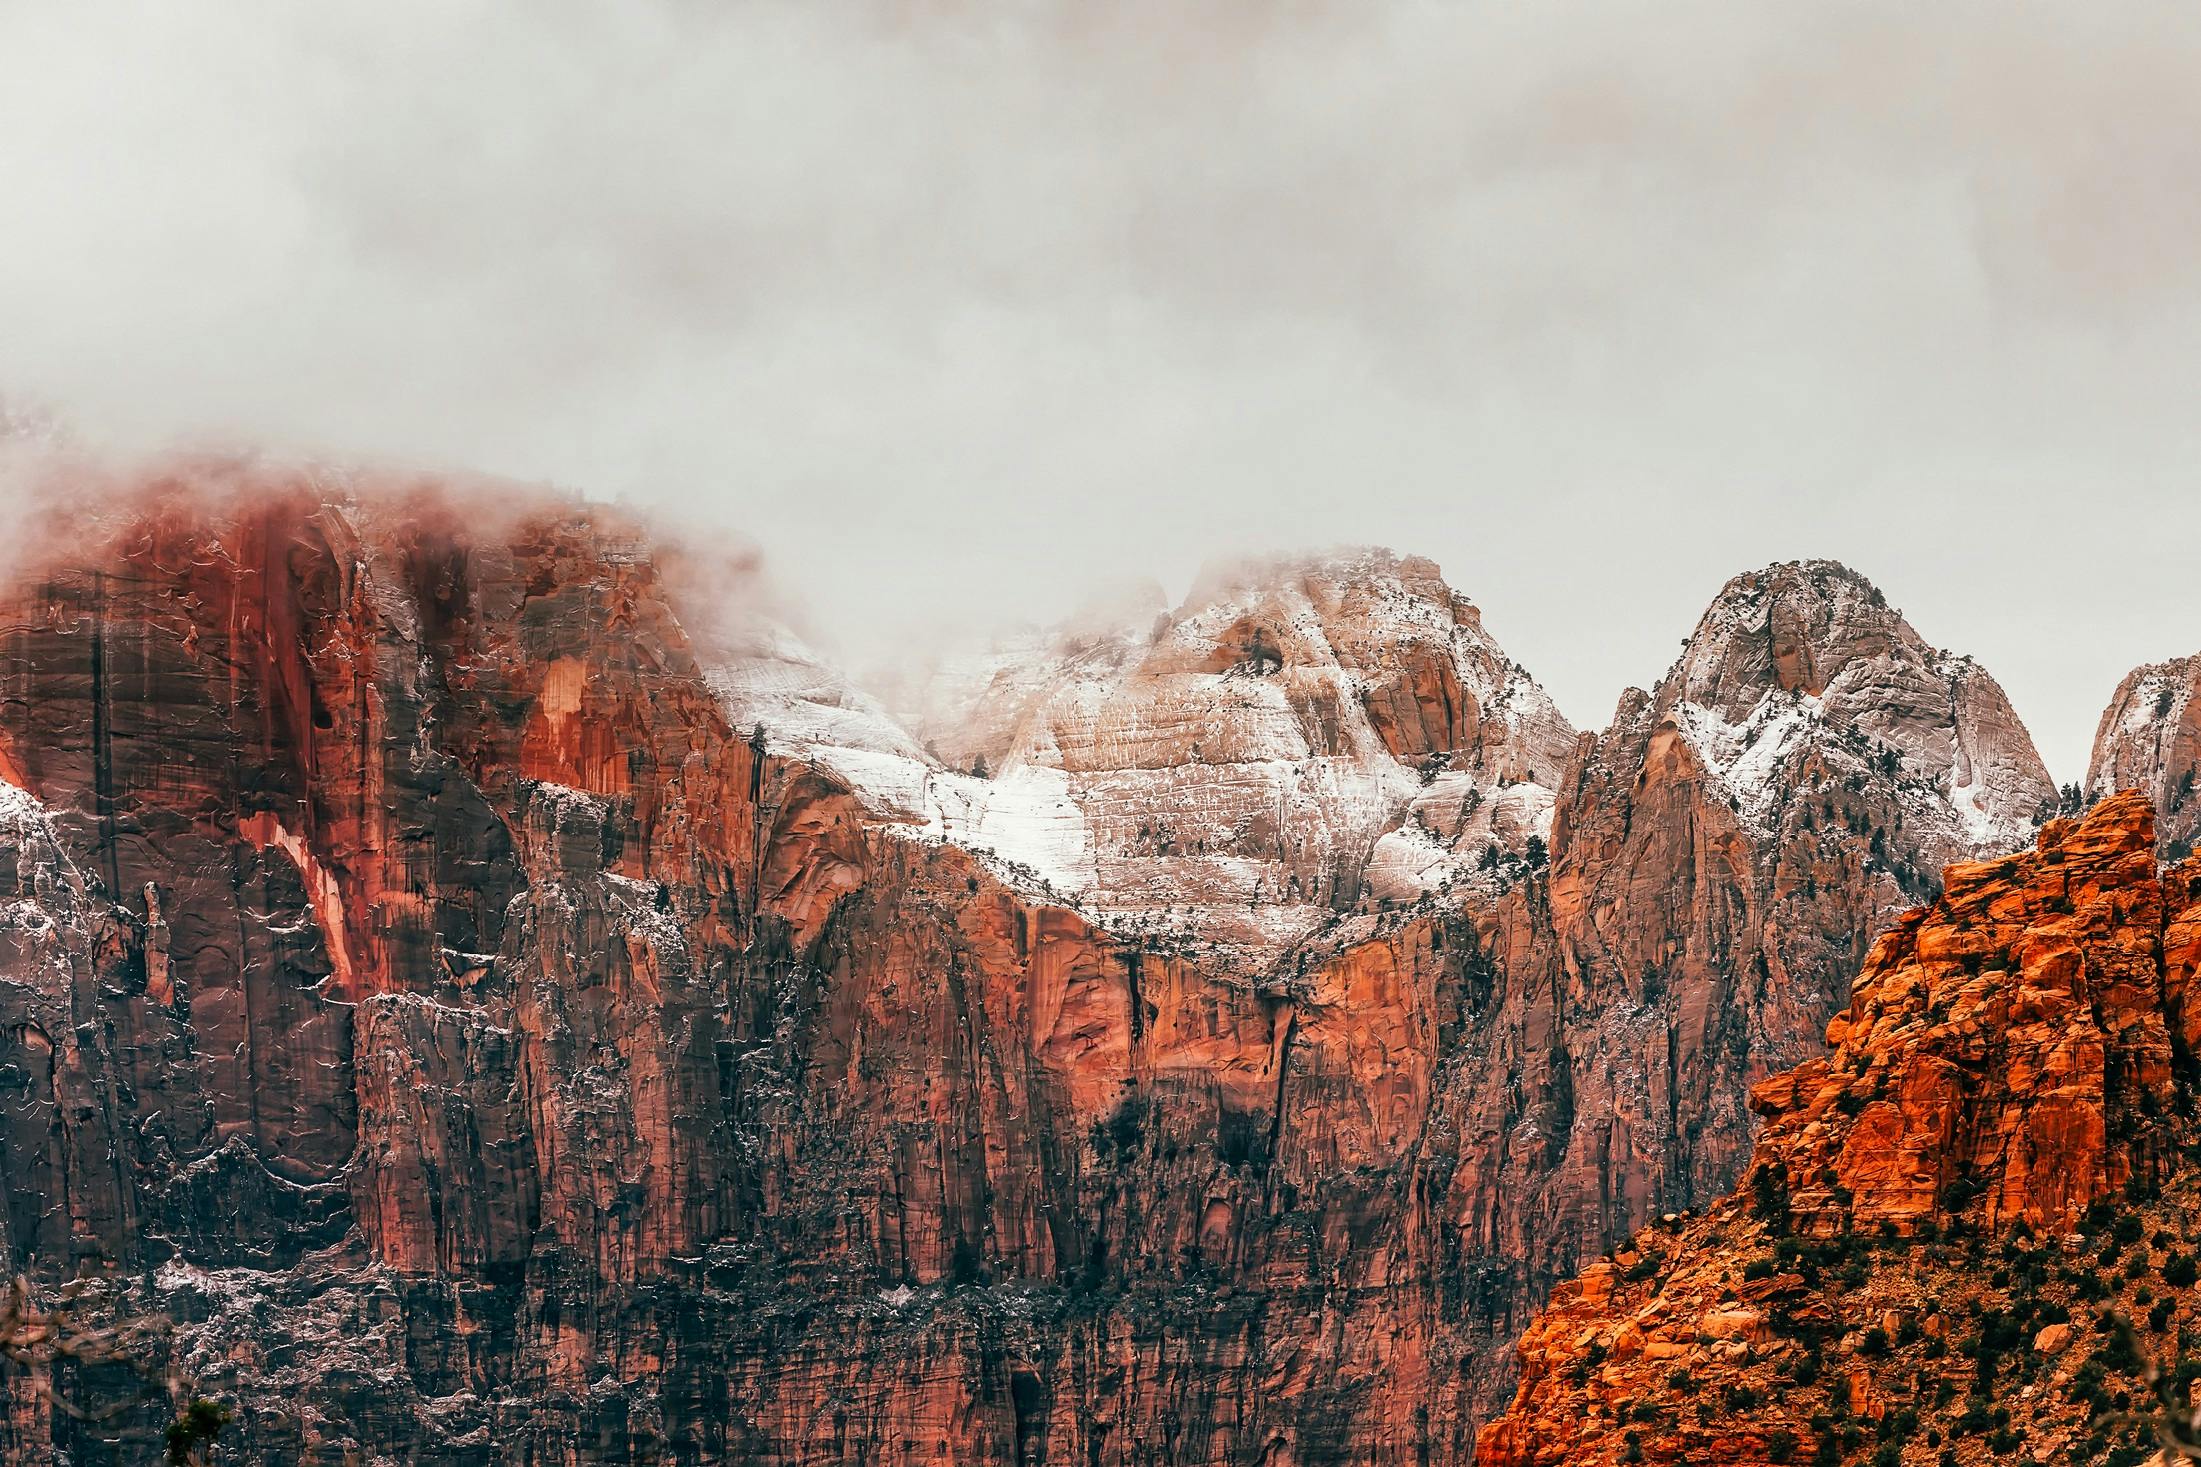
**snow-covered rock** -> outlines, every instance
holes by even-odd
[[[1576,738],[1543,689],[1490,639],[1473,604],[1446,585],[1432,562],[1377,549],[1237,562],[1211,568],[1180,608],[1162,613],[1151,598],[1120,598],[1047,636],[1025,634],[982,654],[940,659],[932,680],[899,692],[904,720],[945,760],[988,776],[936,774],[927,795],[941,834],[1031,868],[1118,928],[1221,943],[1250,955],[1274,955],[1339,914],[1412,899],[1449,883],[1481,881],[1489,849],[1513,856],[1548,834],[1552,797]]]
[[[1909,843],[1935,864],[2024,847],[2056,790],[2029,736],[1996,681],[1972,659],[1929,646],[1866,578],[1833,561],[1784,563],[1731,579],[1703,616],[1677,663],[1652,696],[1653,715],[1670,720],[1747,820],[1770,832],[1783,805],[1797,794],[1806,763],[1824,764],[1826,777],[1867,779],[1892,788],[1911,827]]]
[[[2147,792],[2156,806],[2159,839],[2173,859],[2182,859],[2201,839],[2201,694],[2201,654],[2138,667],[2121,681],[2099,724],[2091,756],[2086,792],[2095,801],[2121,790],[2136,788]]]
[[[771,751],[813,760],[866,797],[880,814],[923,821],[926,783],[939,766],[877,701],[857,688],[848,677],[784,626],[758,613],[744,618],[704,674],[734,727],[745,733],[761,729]]]

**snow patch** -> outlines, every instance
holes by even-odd
[[[35,829],[44,830],[48,823],[48,810],[44,803],[21,787],[0,778],[0,827],[13,832]]]
[[[1824,702],[1813,695],[1768,691],[1740,722],[1729,722],[1705,704],[1684,700],[1675,704],[1671,716],[1679,733],[1720,787],[1733,798],[1740,811],[1763,827],[1788,790],[1787,775],[1792,757],[1808,745],[1826,723]]]

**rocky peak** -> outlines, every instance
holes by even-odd
[[[2182,859],[2201,842],[2201,725],[2201,655],[2141,666],[2123,678],[2098,727],[2089,766],[2087,794],[2096,800],[2115,790],[2141,789],[2153,800],[2159,823],[2159,840],[2172,860]]]
[[[1649,701],[1654,717],[1670,721],[1718,780],[1735,806],[1761,825],[1772,822],[1806,766],[1820,765],[1837,778],[1861,777],[1902,791],[1902,804],[1921,825],[1915,843],[1928,864],[2010,849],[2026,841],[2055,788],[2028,734],[1996,681],[1971,658],[1940,651],[1926,642],[1867,578],[1834,561],[1779,563],[1729,581],[1698,624],[1676,665]]]
[[[1681,657],[1676,695],[1735,719],[1747,714],[1768,691],[1795,692],[1822,698],[1841,683],[1854,664],[1895,656],[1922,659],[1932,654],[1867,578],[1837,561],[1811,560],[1780,563],[1730,578],[1701,618]]]
[[[1488,923],[1504,979],[1490,1037],[1473,1041],[1493,1056],[1462,1132],[1508,1138],[1485,1180],[1497,1210],[1522,1232],[1519,1305],[1650,1218],[1724,1195],[1747,1165],[1757,1127],[1745,1101],[1750,1085],[1820,1052],[1826,1021],[1844,1005],[1859,963],[1904,907],[1933,893],[1941,864],[2024,829],[2051,789],[2014,717],[1992,740],[1974,735],[1993,682],[1967,662],[1932,652],[1855,574],[1825,562],[1780,566],[1730,582],[1701,621],[1683,657],[1653,691],[1626,694],[1611,727],[1584,738],[1558,802],[1548,877],[1509,892]],[[1981,791],[1982,805],[1950,799],[1957,750],[1994,745],[2030,773],[2013,790],[1956,782],[1959,798]]]
[[[1489,881],[1494,860],[1513,860],[1548,831],[1552,798],[1576,739],[1544,691],[1484,631],[1478,611],[1428,560],[1361,548],[1314,555],[1235,560],[1209,567],[1175,611],[1120,596],[1058,629],[969,661],[946,660],[931,685],[900,688],[891,701],[947,767],[927,785],[935,827],[947,838],[1028,869],[1120,929],[1218,943],[1261,964],[1341,917],[1415,899],[1448,883]]]
[[[1317,554],[1232,561],[1208,568],[1156,647],[1155,669],[1169,667],[1171,650],[1203,668],[1235,655],[1233,666],[1265,675],[1293,666],[1336,668],[1352,678],[1362,712],[1385,753],[1407,763],[1442,755],[1448,768],[1487,766],[1492,776],[1556,787],[1562,767],[1573,751],[1574,733],[1544,693],[1486,632],[1476,605],[1448,585],[1434,561],[1378,548],[1350,548]]]

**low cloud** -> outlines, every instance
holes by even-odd
[[[1210,554],[1370,540],[1434,556],[1580,723],[1600,723],[1622,685],[1650,681],[1726,575],[1777,557],[1837,555],[1877,578],[1928,637],[1979,654],[2009,687],[2060,777],[2076,777],[2094,716],[2127,665],[2201,647],[2191,378],[2201,350],[2200,14],[2183,7],[1680,3],[1510,7],[1465,3],[797,3],[291,6],[10,6],[0,21],[0,389],[55,404],[89,439],[131,450],[210,437],[296,451],[448,463],[611,494],[753,537],[825,635],[861,661],[914,623],[1065,612],[1086,587],[1150,573],[1181,589]]]

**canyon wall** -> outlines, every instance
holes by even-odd
[[[1943,858],[2008,841],[2049,794],[2028,741],[1985,674],[1932,651],[1859,579],[1833,566],[1779,567],[1729,585],[1674,672],[1601,735],[1573,741],[1425,561],[1224,581],[1100,680],[1035,692],[1000,760],[1047,780],[1097,843],[1084,887],[1018,860],[958,819],[993,797],[810,676],[794,651],[700,634],[708,578],[664,575],[646,534],[605,511],[495,487],[356,482],[200,465],[91,513],[0,598],[0,1110],[10,1263],[90,1319],[172,1319],[175,1379],[236,1408],[224,1452],[243,1462],[1421,1463],[1462,1459],[1510,1384],[1511,1342],[1545,1289],[1658,1213],[1719,1195],[1750,1152],[1745,1087],[1807,1049],[1873,937]],[[123,1462],[171,1410],[117,1364],[9,1365],[2,1461]],[[1383,887],[1383,844],[1404,837],[1473,872]],[[1493,837],[1489,811],[1531,784],[1549,810]],[[1401,833],[1433,790],[1472,828]],[[787,719],[824,703],[839,711],[790,748]]]

